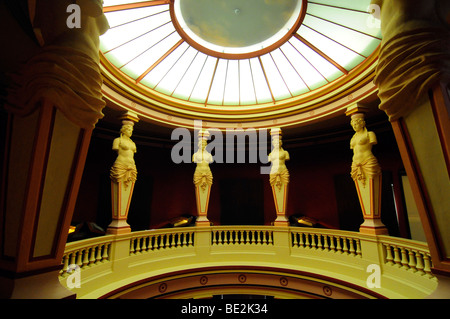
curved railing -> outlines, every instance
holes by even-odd
[[[60,282],[77,294],[77,298],[98,298],[147,279],[161,277],[169,273],[177,273],[200,269],[213,269],[227,266],[240,267],[263,267],[274,269],[294,271],[336,281],[367,290],[371,290],[377,295],[389,298],[424,298],[433,292],[437,285],[437,280],[431,273],[432,263],[426,243],[387,236],[374,236],[352,232],[336,230],[294,227],[252,226],[213,226],[176,228],[142,231],[119,235],[109,235],[68,243],[63,258],[63,267],[60,274]]]

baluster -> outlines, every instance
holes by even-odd
[[[89,251],[89,249],[82,249],[83,259],[82,266],[79,268],[84,267],[89,263],[88,255]]]
[[[269,245],[273,245],[273,233],[271,232],[269,232],[269,236],[268,241],[269,239],[268,243]]]
[[[362,255],[361,248],[360,240],[358,238],[356,241],[357,248],[356,249],[356,254],[360,256]]]
[[[424,262],[422,254],[418,251],[415,251],[416,263],[416,267],[417,271],[423,275],[425,274],[424,267]]]
[[[218,232],[217,231],[213,231],[212,234],[212,245],[217,245],[217,236]],[[185,236],[185,241],[186,239],[186,234]]]
[[[305,246],[306,248],[310,248],[310,244],[309,237],[310,234],[308,233],[304,233],[305,237]]]
[[[188,238],[189,240],[190,234],[189,232],[186,232],[184,235],[183,241],[184,239],[184,245],[187,246],[189,245]],[[216,238],[217,232],[215,234],[215,238]],[[217,244],[217,240],[216,239],[216,244]]]
[[[67,275],[67,271],[69,264],[69,255],[64,255],[63,260],[63,267],[61,271],[61,275],[63,276]]]
[[[143,253],[148,251],[148,246],[147,239],[148,241],[148,236],[144,236],[146,237],[142,237],[141,252]]]
[[[168,234],[163,234],[162,236],[161,234],[162,241],[163,245],[162,243],[162,248],[165,249],[169,246],[169,241]]]
[[[110,244],[108,243],[104,245],[102,257],[102,262],[105,262],[109,260],[109,250]]]
[[[399,248],[397,246],[393,246],[394,250],[394,263],[399,267],[403,266],[401,265],[401,261],[399,252]]]
[[[317,249],[316,236],[315,234],[310,233],[311,243],[311,248],[313,249]]]
[[[349,241],[350,245],[349,253],[353,255],[355,255],[355,251],[353,238],[352,240],[350,237]]]
[[[76,252],[72,252],[71,254],[70,252],[70,260],[69,265],[73,265],[76,263],[75,259],[76,261],[76,257],[77,253]]]
[[[335,241],[335,237],[333,236],[331,236],[329,237],[330,241],[330,250],[336,252]]]
[[[135,251],[134,244],[136,239],[134,238],[133,237],[130,241],[130,256],[132,253],[133,255]]]
[[[177,247],[182,247],[182,243],[181,239],[183,235],[183,233],[178,233],[177,240]]]
[[[408,261],[406,249],[403,247],[401,247],[401,261],[402,267],[400,268],[408,269]]]
[[[388,244],[384,244],[386,252],[386,263],[390,265],[394,265],[394,259],[392,255],[392,247]]]
[[[432,275],[431,268],[431,261],[430,256],[426,253],[424,253],[424,271],[428,276],[430,278],[435,277]]]
[[[89,247],[90,256],[89,260],[89,264],[87,265],[92,266],[95,262],[96,261],[95,254],[96,247],[95,246],[90,248]]]
[[[104,246],[104,244],[100,244],[97,248],[97,251],[95,264],[99,264],[100,263],[102,258],[101,253]]]
[[[340,237],[336,236],[335,235],[337,245],[336,246],[336,252],[342,252],[341,241],[340,242]]]
[[[260,242],[260,232],[259,231],[255,231],[256,243],[257,244],[261,243]]]
[[[414,252],[410,249],[408,249],[408,254],[409,264],[408,262],[409,271],[416,272],[417,272],[416,266],[416,262]]]
[[[81,268],[83,264],[82,259],[82,254],[83,250],[78,250],[77,253],[77,260],[76,264]]]
[[[299,237],[299,247],[305,248],[304,247],[305,245],[304,240],[303,238],[304,234],[300,232],[301,233],[297,233]]]
[[[342,238],[343,244],[343,253],[348,253],[348,247],[347,238],[345,237]]]
[[[323,250],[324,248],[324,246],[322,240],[322,236],[321,234],[317,234],[317,237],[318,249]]]
[[[141,250],[141,239],[143,238],[136,238],[136,249],[135,247],[136,254],[138,254],[142,253]]]
[[[329,247],[328,239],[329,239],[328,235],[323,235],[324,246],[324,250],[328,251],[330,250]]]
[[[298,242],[297,235],[299,234],[295,233],[292,233],[292,247],[298,247]]]
[[[175,243],[175,235],[177,234],[171,234],[171,245],[170,243],[171,248],[176,248]]]
[[[189,233],[189,240],[188,245],[192,246],[193,245],[194,237],[194,232],[190,232],[192,233]]]

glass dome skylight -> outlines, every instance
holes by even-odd
[[[264,104],[275,104],[286,99],[298,97],[318,89],[349,74],[375,51],[381,41],[381,30],[371,22],[372,18],[368,11],[370,0],[323,0],[309,1],[303,0],[172,0],[104,0],[104,11],[111,27],[101,38],[101,52],[114,68],[128,77],[137,85],[175,99],[195,103],[201,106],[252,106]],[[222,16],[226,20],[228,14],[228,22],[242,18],[242,36],[247,42],[229,42],[235,38],[236,31],[226,34],[211,25],[211,19],[201,18],[213,16],[216,21]],[[268,27],[262,29],[267,36],[255,34],[255,44],[244,30],[258,24]],[[249,14],[249,8],[253,9],[260,14]],[[280,26],[279,19],[284,14],[284,19]],[[189,12],[194,3],[198,5]],[[252,4],[248,8],[243,3]],[[218,26],[226,26],[224,21]],[[206,30],[208,35],[202,34]]]

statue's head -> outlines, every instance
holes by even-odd
[[[353,116],[352,114],[350,125],[351,123],[352,128],[357,132],[365,128],[365,124],[364,115],[362,114],[354,114]]]
[[[122,134],[128,137],[132,137],[131,136],[133,132],[133,125],[131,124],[124,124],[121,129],[120,132]]]

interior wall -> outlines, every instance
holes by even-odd
[[[289,151],[291,160],[286,163],[290,173],[290,179],[287,215],[303,215],[316,219],[326,227],[357,231],[362,221],[359,204],[350,174],[352,151],[349,147],[349,141],[353,132],[349,131],[348,136],[336,141],[322,141],[318,144],[302,145],[294,145],[288,141],[283,144],[284,148]],[[184,215],[197,215],[193,182],[195,164],[191,163],[174,164],[171,158],[171,147],[166,144],[154,145],[140,141],[136,136],[137,151],[135,158],[138,174],[130,209],[128,221],[133,231],[161,227],[170,219]],[[91,220],[106,229],[111,220],[110,188],[109,171],[117,155],[111,148],[113,139],[117,133],[108,135],[94,129],[94,131],[73,220],[78,222]],[[269,183],[269,176],[259,173],[263,163],[232,164],[228,163],[211,163],[213,178],[208,214],[210,221],[215,225],[219,225],[224,221],[229,224],[239,224],[239,219],[234,221],[223,217],[224,201],[221,197],[230,180],[244,180],[243,185],[258,184],[260,194],[255,194],[255,189],[249,190],[248,196],[263,199],[261,205],[256,205],[263,217],[254,216],[255,224],[271,224],[276,216],[272,193]],[[378,159],[383,171],[384,192],[383,197],[382,219],[393,236],[398,236],[398,226],[391,186],[393,179],[403,168],[392,131],[385,128],[377,133],[378,145],[373,147],[373,153]],[[241,216],[242,224],[249,224],[247,216]],[[245,194],[241,194],[241,205],[246,205]],[[232,197],[225,200],[232,201]],[[246,211],[244,206],[241,211]]]

